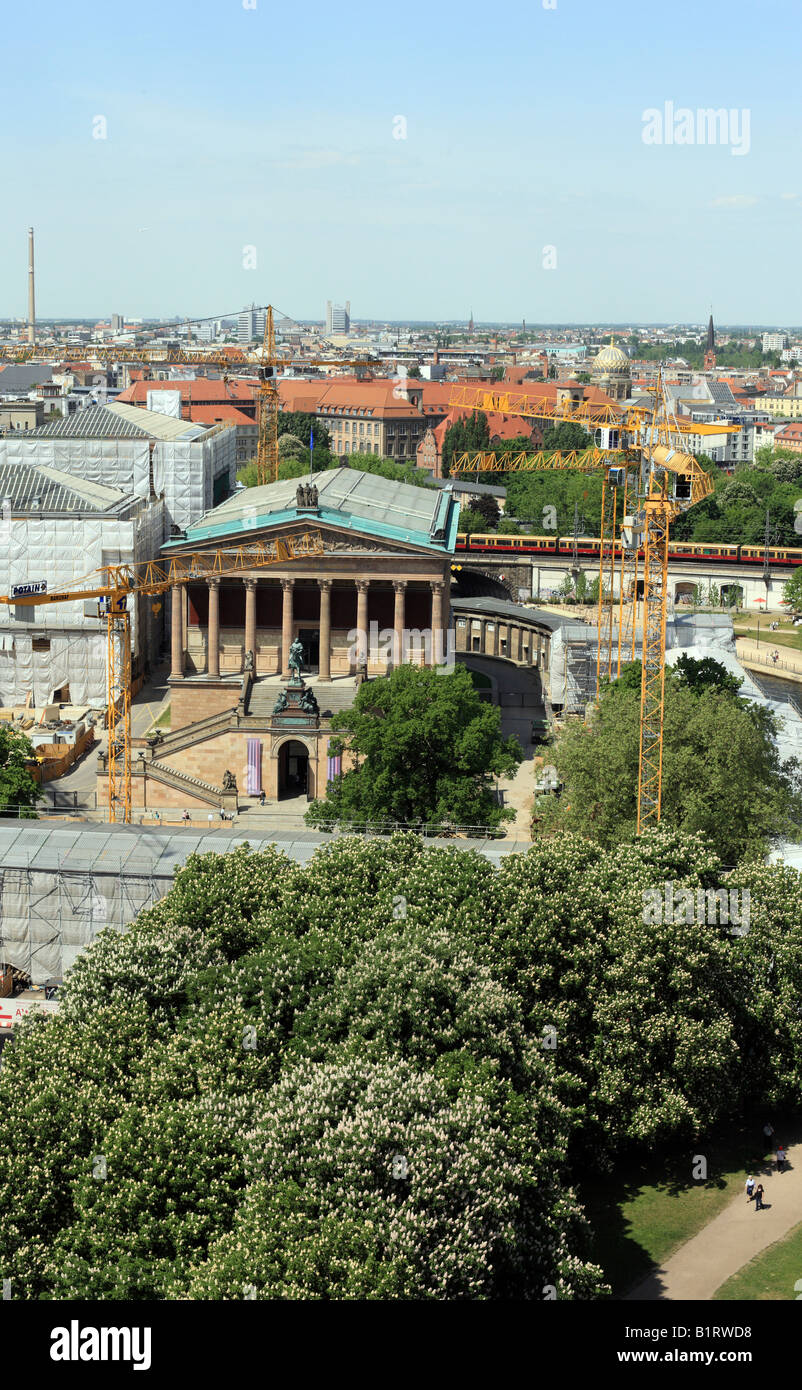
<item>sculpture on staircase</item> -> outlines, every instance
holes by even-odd
[[[301,673],[304,665],[303,658],[303,644],[296,638],[291,644],[288,656],[288,666],[293,675],[293,680],[297,682],[301,680]]]

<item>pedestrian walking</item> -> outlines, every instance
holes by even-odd
[[[210,811],[207,818],[210,829],[214,821],[214,815]]]
[[[754,1196],[756,1183],[754,1177],[750,1175],[747,1179],[745,1187],[748,1203],[752,1200]]]
[[[779,651],[775,649],[775,650],[772,654],[772,660],[775,666],[779,658]]]
[[[767,1150],[771,1145],[774,1133],[773,1127],[769,1121],[767,1121],[763,1128],[763,1133],[765,1137],[766,1145]]]
[[[182,816],[182,821],[189,822],[191,819],[190,813],[188,809],[184,809]]]
[[[785,1164],[786,1156],[785,1150],[782,1145],[778,1144],[776,1152],[776,1164],[777,1172],[782,1172]]]
[[[763,1209],[763,1200],[764,1190],[762,1184],[758,1184],[755,1190],[755,1210],[759,1210]]]

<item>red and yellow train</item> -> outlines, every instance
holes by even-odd
[[[494,533],[457,534],[457,550],[491,554],[556,555],[571,555],[574,544],[574,536],[536,535],[510,535]],[[763,564],[766,548],[762,545],[725,544],[714,542],[683,542],[669,539],[669,558],[679,560],[718,561],[722,563],[746,563]],[[770,564],[793,566],[802,564],[802,548],[775,547],[768,549]],[[577,553],[582,558],[599,560],[600,538],[581,536],[577,538]]]

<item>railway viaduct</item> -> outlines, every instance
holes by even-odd
[[[541,556],[493,555],[458,551],[454,558],[454,571],[461,595],[485,595],[518,602],[547,598],[557,591],[571,571],[570,555]],[[768,582],[763,578],[763,564],[724,562],[706,558],[698,560],[669,560],[669,595],[675,604],[691,597],[695,586],[701,585],[706,592],[714,584],[723,596],[734,585],[741,589],[740,607],[781,612],[784,584],[793,571],[788,565],[771,564]],[[581,567],[590,582],[598,575],[598,564],[590,557],[580,558]],[[618,595],[618,575],[613,592]]]

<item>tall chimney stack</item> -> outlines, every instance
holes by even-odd
[[[34,228],[28,228],[28,247],[29,257],[28,280],[28,342],[32,344],[35,342],[35,302],[34,279]]]

